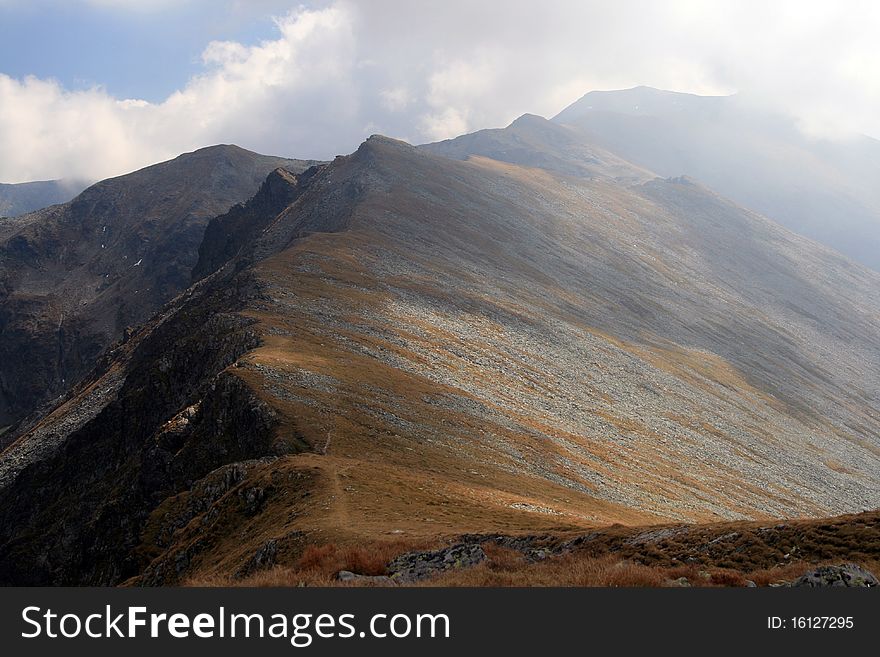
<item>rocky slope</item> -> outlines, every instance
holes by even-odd
[[[849,257],[880,271],[880,142],[862,135],[834,140],[805,136],[789,118],[761,110],[738,97],[704,97],[640,87],[629,90],[589,93],[553,118],[553,122],[582,131],[591,142],[663,176],[691,176],[735,201],[764,214],[799,233],[833,247]]]
[[[62,394],[94,365],[94,360],[129,327],[143,323],[165,303],[188,286],[205,227],[211,218],[253,195],[270,171],[281,166],[298,173],[312,163],[258,155],[233,146],[216,146],[180,156],[174,160],[93,185],[70,202],[0,223],[0,427],[14,423],[43,403]]]
[[[7,583],[176,583],[193,576],[246,576],[270,564],[292,564],[309,544],[431,540],[468,533],[534,534],[572,532],[601,525],[825,515],[879,507],[880,417],[880,276],[729,202],[689,179],[649,179],[643,170],[615,163],[613,173],[559,167],[589,143],[527,118],[536,159],[457,148],[454,160],[375,135],[351,155],[295,176],[273,174],[256,200],[211,222],[195,270],[201,279],[116,350],[61,404],[0,455],[0,581]],[[493,143],[522,137],[495,133]]]

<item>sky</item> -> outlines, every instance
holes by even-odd
[[[837,139],[860,133],[880,138],[880,5],[874,1],[642,0],[329,0],[298,2],[275,0],[0,0],[0,183],[68,177],[95,180],[127,172],[214,143],[232,143],[263,153],[321,160],[352,151],[370,134],[380,133],[417,143],[442,139],[483,128],[503,126],[525,112],[551,117],[590,90],[648,86],[707,95],[740,94],[752,103],[788,116],[812,136]]]

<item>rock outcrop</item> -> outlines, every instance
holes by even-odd
[[[792,583],[792,587],[844,587],[867,588],[877,587],[880,583],[874,574],[858,565],[850,563],[836,566],[822,566],[804,575]]]
[[[389,577],[393,580],[401,582],[413,582],[433,577],[449,570],[467,568],[475,566],[486,560],[486,555],[481,546],[472,544],[462,543],[435,551],[425,552],[409,552],[397,557],[388,564]]]

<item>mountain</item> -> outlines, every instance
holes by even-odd
[[[253,200],[210,221],[194,269],[198,280],[109,353],[63,402],[26,429],[0,454],[0,582],[23,584],[175,584],[192,578],[245,577],[273,565],[294,566],[310,555],[357,547],[377,554],[393,545],[429,543],[473,532],[509,535],[576,532],[602,525],[826,515],[880,507],[880,352],[880,275],[727,200],[688,178],[661,179],[614,160],[575,131],[530,116],[506,129],[423,149],[375,135],[354,153],[296,175],[273,174]],[[526,141],[535,155],[496,146]],[[576,153],[592,153],[577,166]]]
[[[85,184],[72,180],[53,180],[51,181],[40,181],[15,184],[0,184],[0,217],[13,217],[35,211],[52,205],[64,203],[72,199],[85,188]]]
[[[589,93],[554,117],[552,121],[581,130],[591,142],[665,177],[687,175],[743,205],[762,213],[803,235],[813,238],[876,270],[880,270],[880,142],[864,136],[836,141],[805,136],[790,119],[752,107],[741,97],[707,97],[640,87],[630,90]]]
[[[165,303],[188,287],[204,229],[211,218],[253,195],[271,170],[281,166],[299,172],[312,163],[259,155],[234,146],[217,146],[186,154],[173,160],[95,184],[69,202],[0,223],[0,427],[15,423],[45,401],[58,397],[92,368],[97,357],[129,328],[147,320]]]
[[[564,175],[588,178],[606,178],[632,182],[647,181],[657,176],[653,172],[637,167],[588,141],[576,131],[563,125],[557,125],[535,115],[525,114],[504,129],[488,129],[439,142],[420,145],[421,150],[455,159],[464,160],[478,156],[531,168],[537,168]]]

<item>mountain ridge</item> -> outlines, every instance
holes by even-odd
[[[276,176],[278,204],[254,200],[212,221],[221,240],[206,246],[201,278],[116,349],[69,399],[22,434],[0,457],[0,582],[176,584],[190,577],[249,573],[271,550],[273,563],[294,564],[309,545],[384,543],[402,534],[415,542],[486,531],[509,534],[575,531],[600,525],[826,515],[876,506],[880,385],[875,341],[880,329],[880,275],[686,180],[597,175],[589,157],[580,176],[554,169],[588,147],[576,133],[550,125],[540,155],[550,168],[489,158],[483,136],[453,145],[451,158],[378,135],[308,175]],[[523,124],[491,134],[490,147],[522,137]]]
[[[69,202],[0,223],[0,322],[5,337],[0,346],[0,425],[12,424],[64,391],[91,368],[96,358],[130,326],[139,324],[189,285],[204,227],[210,218],[252,195],[272,169],[282,165],[301,171],[314,163],[258,155],[235,146],[221,145],[184,154],[172,160],[94,184]]]
[[[63,180],[36,181],[21,183],[0,183],[0,217],[15,217],[45,208],[49,206],[64,203],[70,200],[86,187],[86,183],[76,180]]]
[[[525,114],[515,119],[507,128],[488,129],[439,142],[419,145],[423,150],[455,159],[479,156],[568,175],[616,178],[633,182],[653,178],[656,174],[624,161],[611,153],[580,137],[577,133],[534,114]],[[548,150],[544,145],[553,145]]]
[[[662,178],[687,174],[746,207],[756,210],[802,235],[815,239],[878,271],[880,265],[880,191],[880,142],[865,136],[840,141],[807,137],[790,118],[751,106],[742,96],[701,96],[642,87],[626,90],[588,93],[551,119],[580,131],[584,137],[624,159],[658,173]]]

